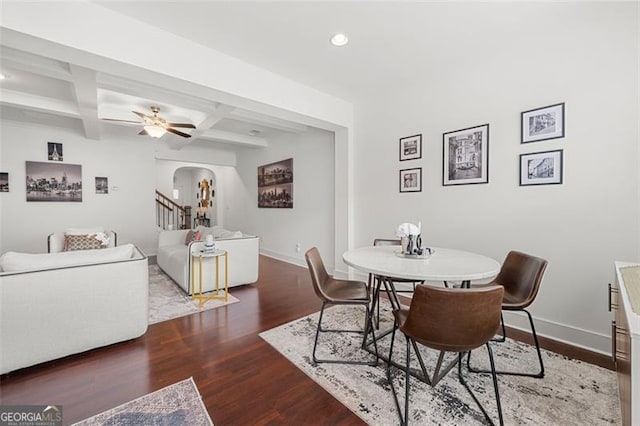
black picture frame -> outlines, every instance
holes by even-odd
[[[54,142],[47,142],[47,153],[48,157],[47,157],[49,161],[63,161],[63,144]]]
[[[521,112],[521,144],[551,140],[565,137],[565,102],[542,107]]]
[[[520,159],[519,173],[520,177],[520,186],[535,186],[544,185],[563,184],[563,178],[564,168],[563,149],[554,150],[531,153],[521,154]]]
[[[9,173],[7,172],[0,172],[0,192],[9,192]]]
[[[422,167],[417,167],[419,168],[403,169],[399,171],[399,193],[416,192],[422,192]]]
[[[109,192],[108,177],[95,177],[95,190],[96,194],[108,194]]]
[[[466,128],[449,132],[443,133],[443,171],[442,186],[477,184],[489,183],[489,123],[485,124]]]
[[[422,134],[418,134],[410,136],[404,137],[399,139],[399,160],[404,161],[418,159],[422,158]]]

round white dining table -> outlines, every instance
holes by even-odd
[[[408,258],[400,255],[400,246],[370,246],[349,250],[343,254],[343,259],[346,264],[360,271],[377,275],[419,281],[466,281],[490,279],[496,277],[500,270],[500,264],[495,260],[487,256],[459,250],[444,248],[432,248],[433,252],[428,258]]]

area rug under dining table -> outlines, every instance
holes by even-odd
[[[596,425],[621,424],[615,372],[543,350],[546,374],[543,379],[502,375],[498,378],[505,424],[558,425]],[[316,313],[264,332],[260,336],[342,403],[369,424],[382,425],[399,424],[399,419],[387,378],[385,365],[381,360],[377,367],[337,364],[312,364],[311,356],[318,317]],[[409,424],[484,424],[486,420],[470,396],[459,382],[455,367],[434,387],[413,378],[411,380]],[[492,343],[497,369],[536,371],[537,361],[534,347],[508,339],[506,343]],[[362,335],[349,334],[321,333],[318,349],[318,358],[332,358],[371,359],[371,355],[360,349]],[[463,369],[463,374],[490,415],[497,424],[496,402],[490,374],[470,374]],[[339,328],[364,322],[364,311],[350,306],[335,306],[324,311],[323,328]],[[400,404],[404,407],[404,372],[392,367],[394,385],[399,394]],[[405,339],[398,332],[394,345],[394,361],[404,360]],[[487,351],[483,348],[473,352],[472,365],[476,367],[488,366]],[[383,302],[380,329],[392,327],[389,304]],[[426,349],[422,352],[428,370],[435,365],[437,353]],[[379,341],[379,350],[388,353],[391,336],[387,335]],[[417,366],[417,359],[412,359],[412,367]]]

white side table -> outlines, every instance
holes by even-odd
[[[192,296],[192,300],[198,300],[200,309],[208,300],[221,300],[228,301],[228,254],[226,250],[217,249],[211,252],[198,251],[191,253],[191,270],[190,285]],[[202,287],[203,285],[203,275],[202,271],[203,259],[207,258],[215,258],[215,289],[213,294],[209,295],[203,295]],[[224,295],[220,295],[219,264],[220,257],[224,257],[224,264],[225,268],[224,279]],[[196,259],[198,259],[199,267],[199,275],[197,292],[196,290],[194,280],[195,282],[193,271],[194,271]]]

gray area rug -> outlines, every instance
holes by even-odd
[[[616,425],[621,423],[615,372],[543,350],[545,373],[544,379],[501,375],[498,379],[505,424],[554,425]],[[381,360],[377,367],[330,364],[312,365],[311,356],[318,313],[261,333],[260,336],[341,402],[366,422],[373,425],[388,425],[399,424],[399,419],[387,377],[385,364]],[[409,424],[418,425],[485,424],[486,420],[471,397],[459,382],[455,367],[434,388],[412,377],[410,381],[410,405]],[[537,371],[537,358],[534,347],[508,339],[506,343],[492,343],[497,369]],[[317,358],[345,358],[370,360],[372,356],[360,349],[362,335],[350,334],[321,333]],[[364,324],[364,311],[358,307],[336,306],[324,311],[323,328],[341,328]],[[470,374],[463,368],[463,374],[496,424],[498,420],[494,393],[490,374]],[[394,385],[404,408],[404,372],[392,367]],[[394,345],[394,360],[401,362],[406,354],[404,337],[398,331]],[[472,366],[488,368],[488,358],[485,347],[473,351]],[[427,349],[421,349],[428,371],[432,373],[438,353]],[[390,308],[386,303],[381,314],[381,330],[392,327]],[[379,341],[379,350],[388,354],[391,335]],[[410,365],[417,368],[418,364],[415,354]]]
[[[210,300],[205,303],[201,309],[198,306],[198,301],[192,299],[167,275],[156,265],[150,265],[149,270],[149,324],[153,324],[159,322],[175,318],[192,314],[206,310],[217,308],[234,303],[239,302],[239,300],[230,294],[226,303],[224,300]]]
[[[173,426],[180,425],[203,426],[212,426],[213,422],[205,408],[198,390],[192,378],[189,378],[104,412],[74,424],[74,426],[94,426],[98,425],[105,426]]]

